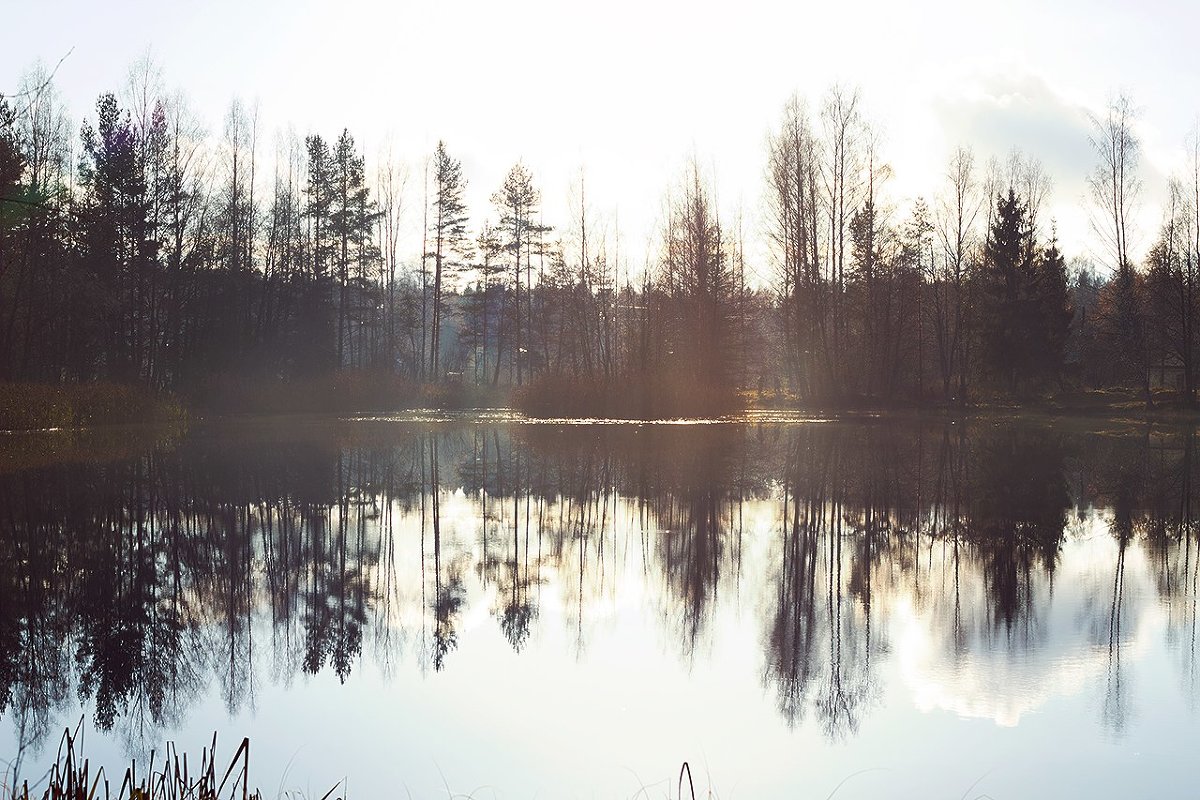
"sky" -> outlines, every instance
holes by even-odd
[[[1155,1],[1073,0],[975,3],[935,0],[811,3],[620,0],[588,4],[533,0],[426,2],[383,0],[104,0],[0,0],[0,91],[10,91],[37,58],[52,66],[66,53],[55,80],[77,126],[101,92],[122,90],[131,64],[148,53],[160,65],[167,88],[184,90],[209,130],[218,134],[232,99],[259,104],[264,158],[271,158],[278,130],[335,136],[348,127],[372,163],[385,148],[410,165],[408,225],[420,228],[421,163],[440,138],[463,163],[473,224],[496,214],[488,200],[514,162],[524,161],[542,192],[545,222],[565,227],[572,189],[584,175],[590,213],[621,232],[621,257],[636,267],[651,256],[666,194],[692,157],[713,176],[723,216],[753,239],[763,230],[765,141],[793,92],[815,109],[834,82],[861,89],[865,114],[881,134],[882,155],[895,174],[885,191],[898,222],[918,195],[932,200],[944,184],[947,159],[956,146],[970,144],[979,164],[1017,148],[1040,160],[1054,183],[1044,215],[1054,221],[1067,256],[1104,257],[1089,224],[1085,181],[1094,161],[1088,142],[1089,120],[1118,90],[1130,94],[1139,110],[1143,189],[1134,244],[1138,253],[1148,249],[1161,217],[1168,176],[1183,170],[1185,142],[1200,113],[1200,62],[1192,36],[1200,26],[1200,5]]]

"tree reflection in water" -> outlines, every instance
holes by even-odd
[[[1112,546],[1106,577],[1088,588],[1082,624],[1107,667],[1102,722],[1119,732],[1133,712],[1123,657],[1139,599],[1127,583],[1130,558],[1144,559],[1166,616],[1167,635],[1190,699],[1197,696],[1196,636],[1200,549],[1194,517],[1194,433],[1168,429],[1109,433],[1002,425],[518,426],[337,424],[198,428],[182,442],[130,457],[6,470],[0,480],[0,713],[16,722],[23,742],[46,738],[54,712],[91,699],[94,725],[104,730],[150,731],[180,719],[215,684],[231,714],[253,702],[258,682],[329,671],[347,682],[364,657],[394,675],[408,654],[437,672],[458,656],[464,614],[481,601],[512,650],[522,655],[539,634],[546,597],[561,605],[575,656],[584,657],[597,606],[641,583],[650,617],[688,665],[706,657],[720,607],[753,608],[760,616],[762,681],[788,726],[813,721],[831,740],[852,736],[883,695],[881,666],[894,652],[891,623],[902,608],[928,619],[935,653],[960,669],[982,653],[1021,654],[1050,646],[1049,613],[1067,542],[1091,537],[1096,519]]]

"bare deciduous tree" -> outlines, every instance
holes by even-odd
[[[1141,187],[1138,171],[1140,143],[1133,128],[1137,112],[1129,96],[1120,94],[1111,101],[1104,116],[1092,116],[1093,133],[1090,142],[1097,156],[1098,162],[1088,181],[1094,207],[1092,221],[1093,229],[1102,242],[1113,272],[1132,267],[1130,244],[1132,221]]]
[[[943,399],[950,400],[957,391],[958,402],[965,402],[968,382],[969,323],[969,272],[973,250],[977,243],[976,223],[982,203],[975,172],[974,156],[970,149],[960,147],[952,157],[947,172],[944,193],[940,201],[936,229],[941,248],[941,267],[933,275],[933,295],[939,370],[943,387]]]

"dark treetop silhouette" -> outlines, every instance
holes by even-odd
[[[47,75],[32,72],[23,95],[0,103],[0,380],[58,383],[104,379],[177,393],[203,408],[361,409],[502,399],[469,387],[518,388],[514,401],[537,414],[660,416],[714,413],[757,399],[826,405],[947,404],[1086,388],[1126,387],[1148,400],[1158,388],[1193,401],[1200,227],[1195,175],[1174,185],[1161,232],[1143,265],[1132,262],[1129,230],[1138,188],[1138,150],[1131,101],[1121,97],[1093,124],[1096,171],[1090,178],[1095,225],[1108,278],[1083,261],[1071,268],[1042,209],[1051,186],[1035,158],[1019,154],[981,168],[967,149],[955,153],[937,197],[902,211],[888,197],[883,143],[863,116],[858,92],[835,86],[814,111],[793,98],[769,138],[766,156],[766,214],[748,227],[766,237],[761,263],[747,263],[746,225],[721,218],[710,181],[695,162],[668,196],[662,227],[647,264],[631,266],[589,209],[581,176],[571,219],[559,228],[542,220],[538,179],[518,162],[492,197],[494,209],[465,207],[466,173],[447,143],[439,142],[423,181],[420,248],[409,252],[400,231],[406,203],[402,170],[390,162],[371,170],[351,133],[284,139],[266,164],[256,112],[234,102],[216,141],[205,136],[181,100],[160,90],[145,69],[129,107],[105,93],[75,139]]]

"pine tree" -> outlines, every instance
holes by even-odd
[[[515,328],[509,365],[515,367],[515,381],[518,386],[522,384],[531,338],[531,303],[527,301],[527,318],[523,329],[521,317],[521,270],[523,256],[526,270],[525,290],[527,297],[530,293],[531,257],[535,237],[546,230],[534,222],[541,194],[534,188],[531,174],[520,162],[511,168],[501,188],[491,199],[501,212],[500,224],[509,236],[503,247],[512,257],[514,305],[511,317]]]
[[[365,240],[369,239],[374,218],[365,181],[364,159],[357,153],[354,141],[348,130],[343,130],[335,146],[331,165],[330,232],[336,248],[338,303],[337,361],[339,366],[347,366],[347,349],[351,350],[350,361],[354,361],[352,341],[347,347],[347,338],[353,335],[349,327],[349,313],[351,277],[350,265],[364,256]]]
[[[477,372],[477,381],[488,381],[488,367],[489,335],[494,289],[498,290],[501,307],[503,303],[503,286],[494,286],[494,279],[505,269],[500,257],[503,252],[503,244],[498,232],[491,224],[485,222],[480,231],[475,243],[479,260],[476,266],[481,278],[480,320],[481,342],[481,364]],[[496,372],[491,379],[494,384],[499,375],[499,348],[497,348]]]
[[[439,366],[444,308],[444,285],[448,272],[462,264],[469,250],[466,207],[463,198],[466,182],[462,175],[461,161],[451,158],[447,153],[444,142],[439,141],[434,156],[434,193],[432,200],[430,237],[433,248],[426,256],[434,258],[433,302],[430,338],[430,375],[436,381],[439,376]]]
[[[307,197],[306,212],[310,228],[311,254],[310,268],[314,276],[326,276],[332,250],[329,217],[332,205],[332,157],[327,144],[320,135],[310,135],[305,140],[308,162],[308,180],[304,191]]]
[[[1147,349],[1146,321],[1143,306],[1144,283],[1130,265],[1126,264],[1120,268],[1105,288],[1102,298],[1102,332],[1113,367],[1117,381],[1127,386],[1140,387],[1148,405],[1151,401]]]
[[[138,136],[127,112],[122,112],[113,94],[105,94],[98,99],[96,128],[85,124],[82,134],[84,154],[79,170],[86,197],[76,220],[83,240],[81,290],[91,281],[98,292],[89,300],[94,312],[80,308],[80,315],[101,315],[95,322],[98,328],[85,335],[89,344],[103,343],[95,367],[102,376],[134,381],[143,374],[146,277],[155,266],[156,247],[149,230],[149,205]]]
[[[20,184],[24,166],[15,132],[15,112],[4,97],[0,94],[0,297],[8,298],[17,295],[17,286],[9,266],[17,261],[14,251],[16,242],[14,234],[18,221],[28,215],[27,199],[22,196],[23,188]],[[16,352],[13,333],[17,316],[15,308],[5,316],[6,309],[0,307],[0,331],[5,332],[4,345],[0,347],[0,378],[8,377],[11,373]]]
[[[332,156],[323,138],[313,134],[305,139],[308,163],[308,175],[304,193],[306,197],[305,216],[308,221],[307,287],[303,294],[299,325],[313,368],[331,366],[337,354],[331,348],[333,328],[329,271],[334,252],[330,215],[333,205]]]

